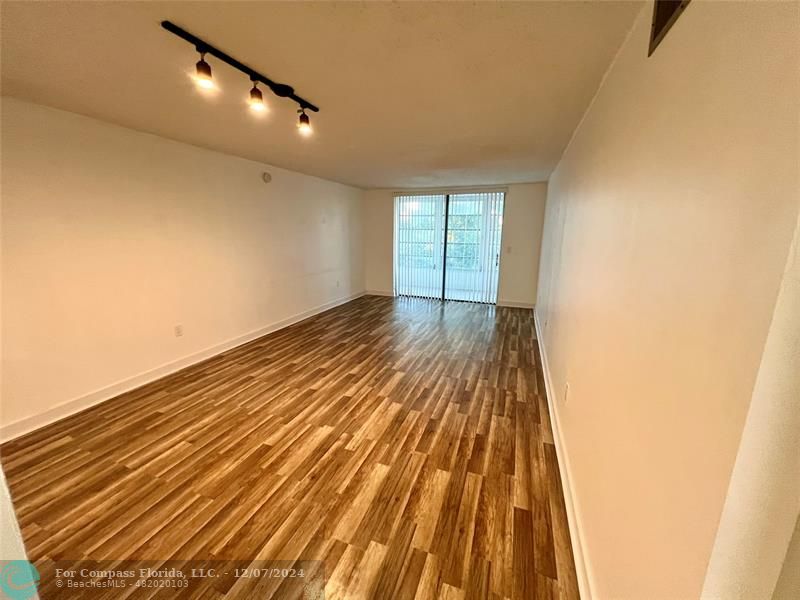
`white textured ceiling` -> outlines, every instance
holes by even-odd
[[[547,179],[641,6],[640,2],[500,2],[454,3],[414,2],[387,3],[325,2],[22,2],[2,3],[2,93],[193,144],[362,187],[420,187],[506,183]],[[202,95],[187,77],[198,57],[190,45],[161,29],[159,22],[169,19],[277,81],[287,83],[322,110],[311,118],[316,134],[307,140],[297,135],[294,103],[264,93],[272,110],[260,120],[245,108],[249,85],[247,77],[212,58],[207,59],[221,88],[217,95]]]

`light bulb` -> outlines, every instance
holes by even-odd
[[[211,67],[204,59],[204,54],[201,55],[201,60],[196,63],[196,72],[195,81],[198,86],[205,89],[213,89],[215,86],[212,77]]]
[[[251,110],[258,112],[262,112],[266,110],[266,106],[264,102],[262,92],[257,88],[255,82],[253,87],[250,91],[250,95],[248,101],[249,106]]]
[[[299,120],[297,126],[300,133],[305,136],[310,136],[313,132],[308,115],[305,114],[305,112],[301,112],[299,116]]]

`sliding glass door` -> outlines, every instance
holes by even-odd
[[[496,303],[499,271],[504,197],[503,192],[476,192],[470,193],[415,195],[399,195],[395,197],[394,289],[396,295],[490,303]]]

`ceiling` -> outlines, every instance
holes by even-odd
[[[542,181],[548,178],[642,4],[638,2],[366,2],[21,2],[2,2],[2,93],[203,147],[366,188],[430,187]],[[264,92],[271,109],[262,119],[246,109],[245,100],[250,86],[246,76],[208,56],[220,90],[216,94],[200,93],[188,77],[198,57],[191,45],[164,31],[158,24],[167,18],[276,81],[291,84],[298,94],[322,108],[310,117],[316,133],[308,139],[297,135],[295,104]]]

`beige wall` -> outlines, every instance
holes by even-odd
[[[2,398],[0,419],[5,437],[39,425],[265,331],[363,291],[361,190],[117,127],[77,115],[6,98],[2,107]],[[267,169],[274,179],[268,186],[260,177]],[[185,329],[182,338],[173,334],[178,323]]]
[[[798,3],[734,3],[692,2],[652,57],[646,57],[652,3],[645,6],[549,183],[537,307],[558,424],[592,596],[597,599],[697,598],[700,594],[776,300],[798,210],[798,8]]]
[[[504,213],[503,238],[503,253],[501,259],[498,293],[498,303],[533,307],[536,297],[536,285],[547,187],[546,183],[508,185]],[[364,224],[365,288],[372,293],[392,295],[393,285],[393,190],[369,190],[365,193]]]

